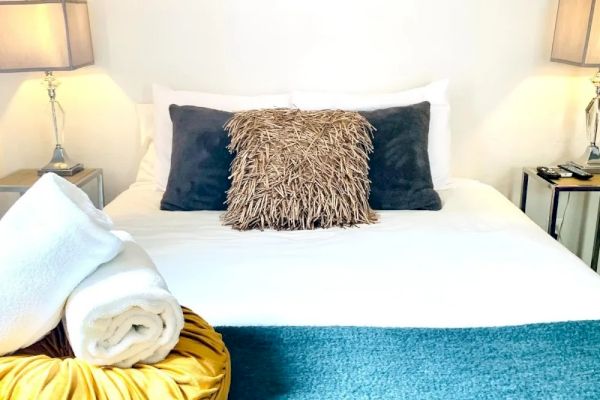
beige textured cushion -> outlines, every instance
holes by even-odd
[[[368,201],[370,186],[368,175],[368,154],[372,152],[372,127],[366,119],[355,112],[325,110],[321,111],[303,111],[292,109],[271,109],[236,113],[226,126],[231,138],[230,151],[236,153],[231,170],[232,180],[227,199],[228,209],[223,218],[224,223],[240,230],[263,229],[292,230],[350,226],[358,224],[376,222],[376,214],[370,209]]]

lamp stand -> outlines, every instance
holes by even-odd
[[[45,73],[44,81],[48,93],[52,114],[52,120],[56,146],[53,152],[51,161],[45,166],[38,170],[38,175],[43,175],[44,173],[51,172],[61,176],[71,176],[83,170],[83,164],[71,161],[61,143],[56,112],[56,108],[61,106],[56,99],[56,89],[59,85],[59,83],[51,71]]]
[[[586,108],[586,126],[590,143],[580,163],[584,165],[589,164],[594,164],[594,166],[600,166],[600,149],[597,144],[598,134],[600,123],[600,69],[591,80],[596,90],[596,95],[590,102]]]

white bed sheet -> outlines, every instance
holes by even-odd
[[[439,191],[445,206],[440,212],[414,211],[382,211],[379,224],[354,228],[288,232],[266,231],[237,232],[220,224],[220,212],[163,212],[158,209],[162,193],[155,190],[152,184],[134,184],[106,208],[118,228],[129,231],[150,254],[180,303],[193,309],[213,325],[270,325],[422,327],[468,327],[513,325],[542,322],[600,319],[600,277],[575,256],[541,230],[495,189],[472,180],[455,180],[445,190]]]

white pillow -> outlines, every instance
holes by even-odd
[[[138,123],[140,139],[142,146],[147,146],[150,142],[154,140],[155,135],[154,120],[154,105],[150,103],[149,104],[141,103],[136,105],[136,111],[138,119]]]
[[[154,183],[155,179],[155,164],[156,154],[153,142],[155,134],[154,133],[154,111],[153,104],[136,104],[136,111],[138,119],[139,140],[141,145],[140,151],[144,154],[139,164],[137,173],[135,183],[144,183],[142,184]]]
[[[178,91],[158,85],[153,85],[154,112],[155,122],[155,134],[154,141],[156,152],[156,159],[155,176],[157,187],[165,191],[169,174],[171,157],[173,129],[168,107],[172,104],[204,107],[224,111],[233,112],[253,109],[272,108],[285,108],[290,107],[290,98],[289,94],[278,95],[244,96],[214,94],[188,91]]]
[[[140,162],[137,173],[135,183],[138,184],[142,184],[155,183],[156,153],[155,147],[153,142],[150,142]]]
[[[347,94],[300,92],[293,92],[291,100],[293,106],[306,110],[331,109],[340,109],[357,111],[361,110],[368,111],[384,108],[409,105],[427,101],[431,102],[431,111],[428,148],[433,184],[436,189],[441,189],[447,184],[450,168],[450,147],[451,135],[449,123],[450,108],[447,95],[448,80],[439,80],[422,87],[394,93],[376,94]]]

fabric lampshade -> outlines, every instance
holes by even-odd
[[[87,0],[41,0],[39,1],[0,1],[0,72],[48,71],[72,70],[88,65],[93,64],[94,60],[88,12]]]
[[[555,28],[551,59],[552,61],[566,63],[586,67],[600,67],[600,5],[594,0],[559,0],[559,4]]]

